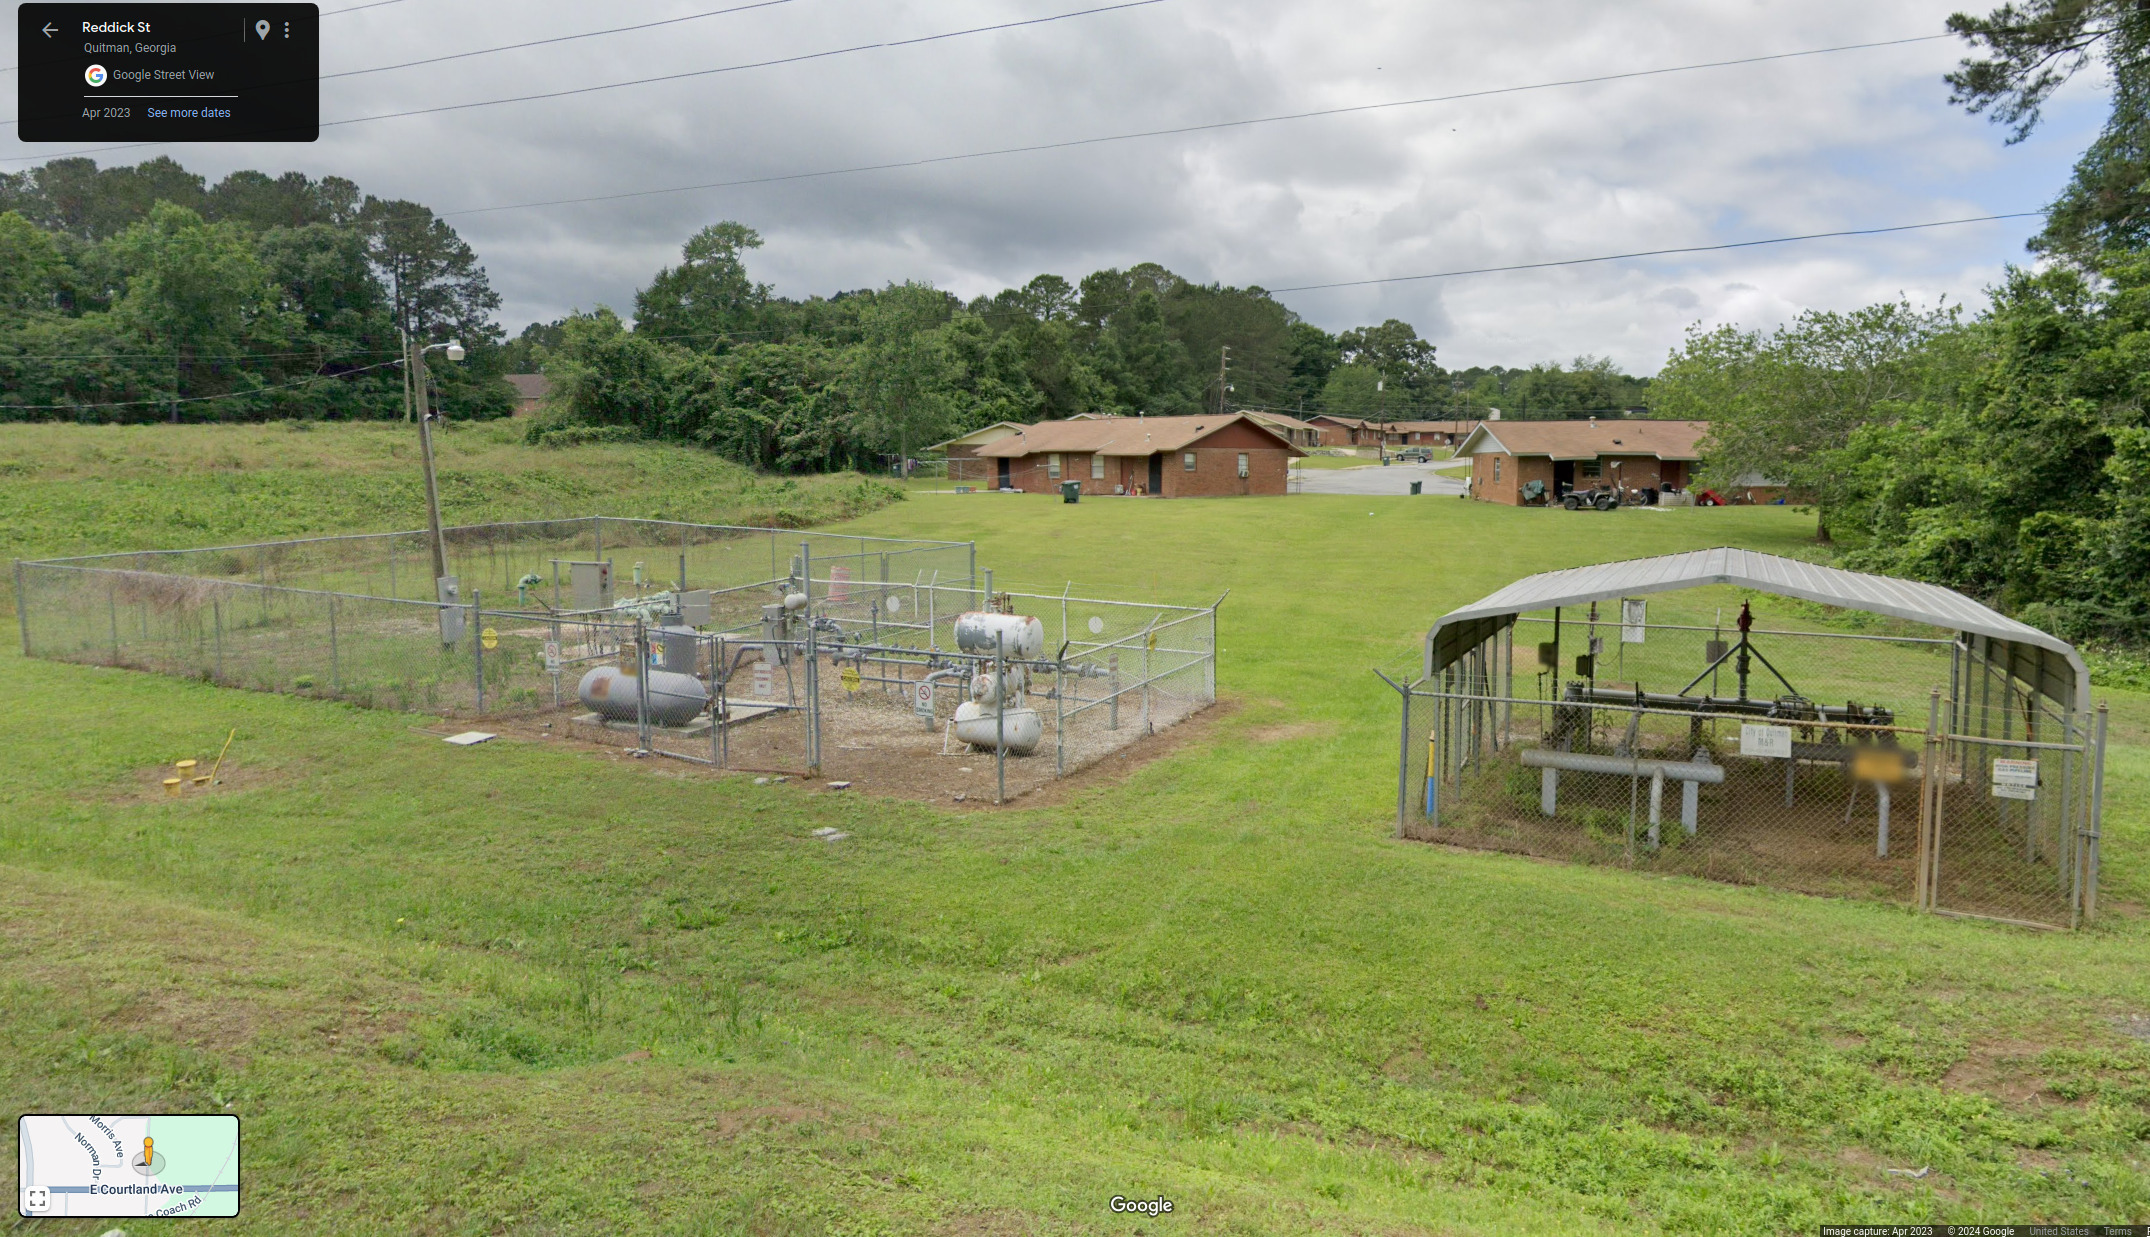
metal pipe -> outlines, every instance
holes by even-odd
[[[1725,766],[1703,761],[1675,761],[1651,758],[1633,758],[1532,748],[1520,752],[1520,762],[1526,767],[1636,777],[1662,772],[1665,777],[1700,783],[1721,784],[1727,779]]]

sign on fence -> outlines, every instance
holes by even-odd
[[[935,716],[934,684],[922,680],[914,685],[914,710],[919,716],[930,720]]]
[[[545,641],[544,646],[544,661],[547,673],[551,675],[557,675],[561,673],[562,663],[561,647],[559,641]]]
[[[1646,626],[1646,600],[1637,598],[1622,599],[1622,622],[1621,643],[1645,644]]]
[[[1792,756],[1792,732],[1790,727],[1753,723],[1743,723],[1741,727],[1741,752],[1742,756],[1787,759]]]
[[[1994,797],[2026,801],[2035,800],[2038,784],[2039,762],[2035,760],[2013,759],[1995,759],[1992,763],[1992,793]]]

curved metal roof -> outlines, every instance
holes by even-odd
[[[2077,651],[2065,641],[2007,617],[1958,592],[1937,585],[1839,569],[1753,551],[1723,547],[1680,554],[1586,566],[1527,576],[1472,604],[1443,615],[1426,637],[1424,671],[1428,678],[1512,622],[1518,614],[1609,599],[1716,584],[1728,584],[1838,607],[1862,610],[1983,637],[2009,647],[1994,650],[1990,659],[2069,710],[2087,707],[2090,690],[2088,670]]]

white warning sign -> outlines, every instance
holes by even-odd
[[[1993,797],[2025,801],[2035,800],[2039,779],[2039,762],[2035,760],[2011,759],[1996,759],[1992,762],[1991,786]]]
[[[1789,759],[1792,755],[1792,730],[1786,726],[1752,723],[1743,723],[1741,727],[1741,755],[1751,757]]]

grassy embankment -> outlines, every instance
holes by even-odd
[[[0,1090],[26,1111],[223,1110],[246,1118],[246,1232],[942,1232],[1791,1233],[1830,1219],[2149,1220],[2150,1047],[2129,1033],[2150,1010],[2150,931],[2125,904],[2099,930],[2066,936],[1915,916],[1899,909],[1393,843],[1394,697],[1365,670],[1405,653],[1437,613],[1535,569],[1723,543],[1800,552],[1809,523],[1783,508],[1569,515],[1426,498],[1061,503],[1043,496],[921,495],[852,523],[859,531],[968,539],[1006,582],[1204,600],[1227,588],[1219,682],[1235,706],[1198,746],[1053,808],[967,814],[604,760],[522,743],[450,749],[399,715],[0,655],[9,769],[0,791]],[[2117,745],[2108,780],[2107,902],[2150,898],[2150,758]],[[148,794],[160,763],[201,749],[239,726],[231,788],[174,804]],[[1162,1221],[1108,1212],[1113,1194],[1175,1201]],[[2130,739],[2141,742],[2146,702],[2124,697]],[[834,846],[807,836],[826,823],[852,835]]]
[[[11,558],[211,545],[343,532],[424,528],[425,512],[417,430],[401,423],[217,426],[133,426],[9,425],[7,460],[0,463],[0,544]],[[861,514],[892,500],[894,487],[857,476],[772,478],[705,453],[652,445],[594,445],[542,450],[522,445],[520,422],[449,424],[435,439],[444,521],[457,523],[602,514],[754,525],[805,526]]]

